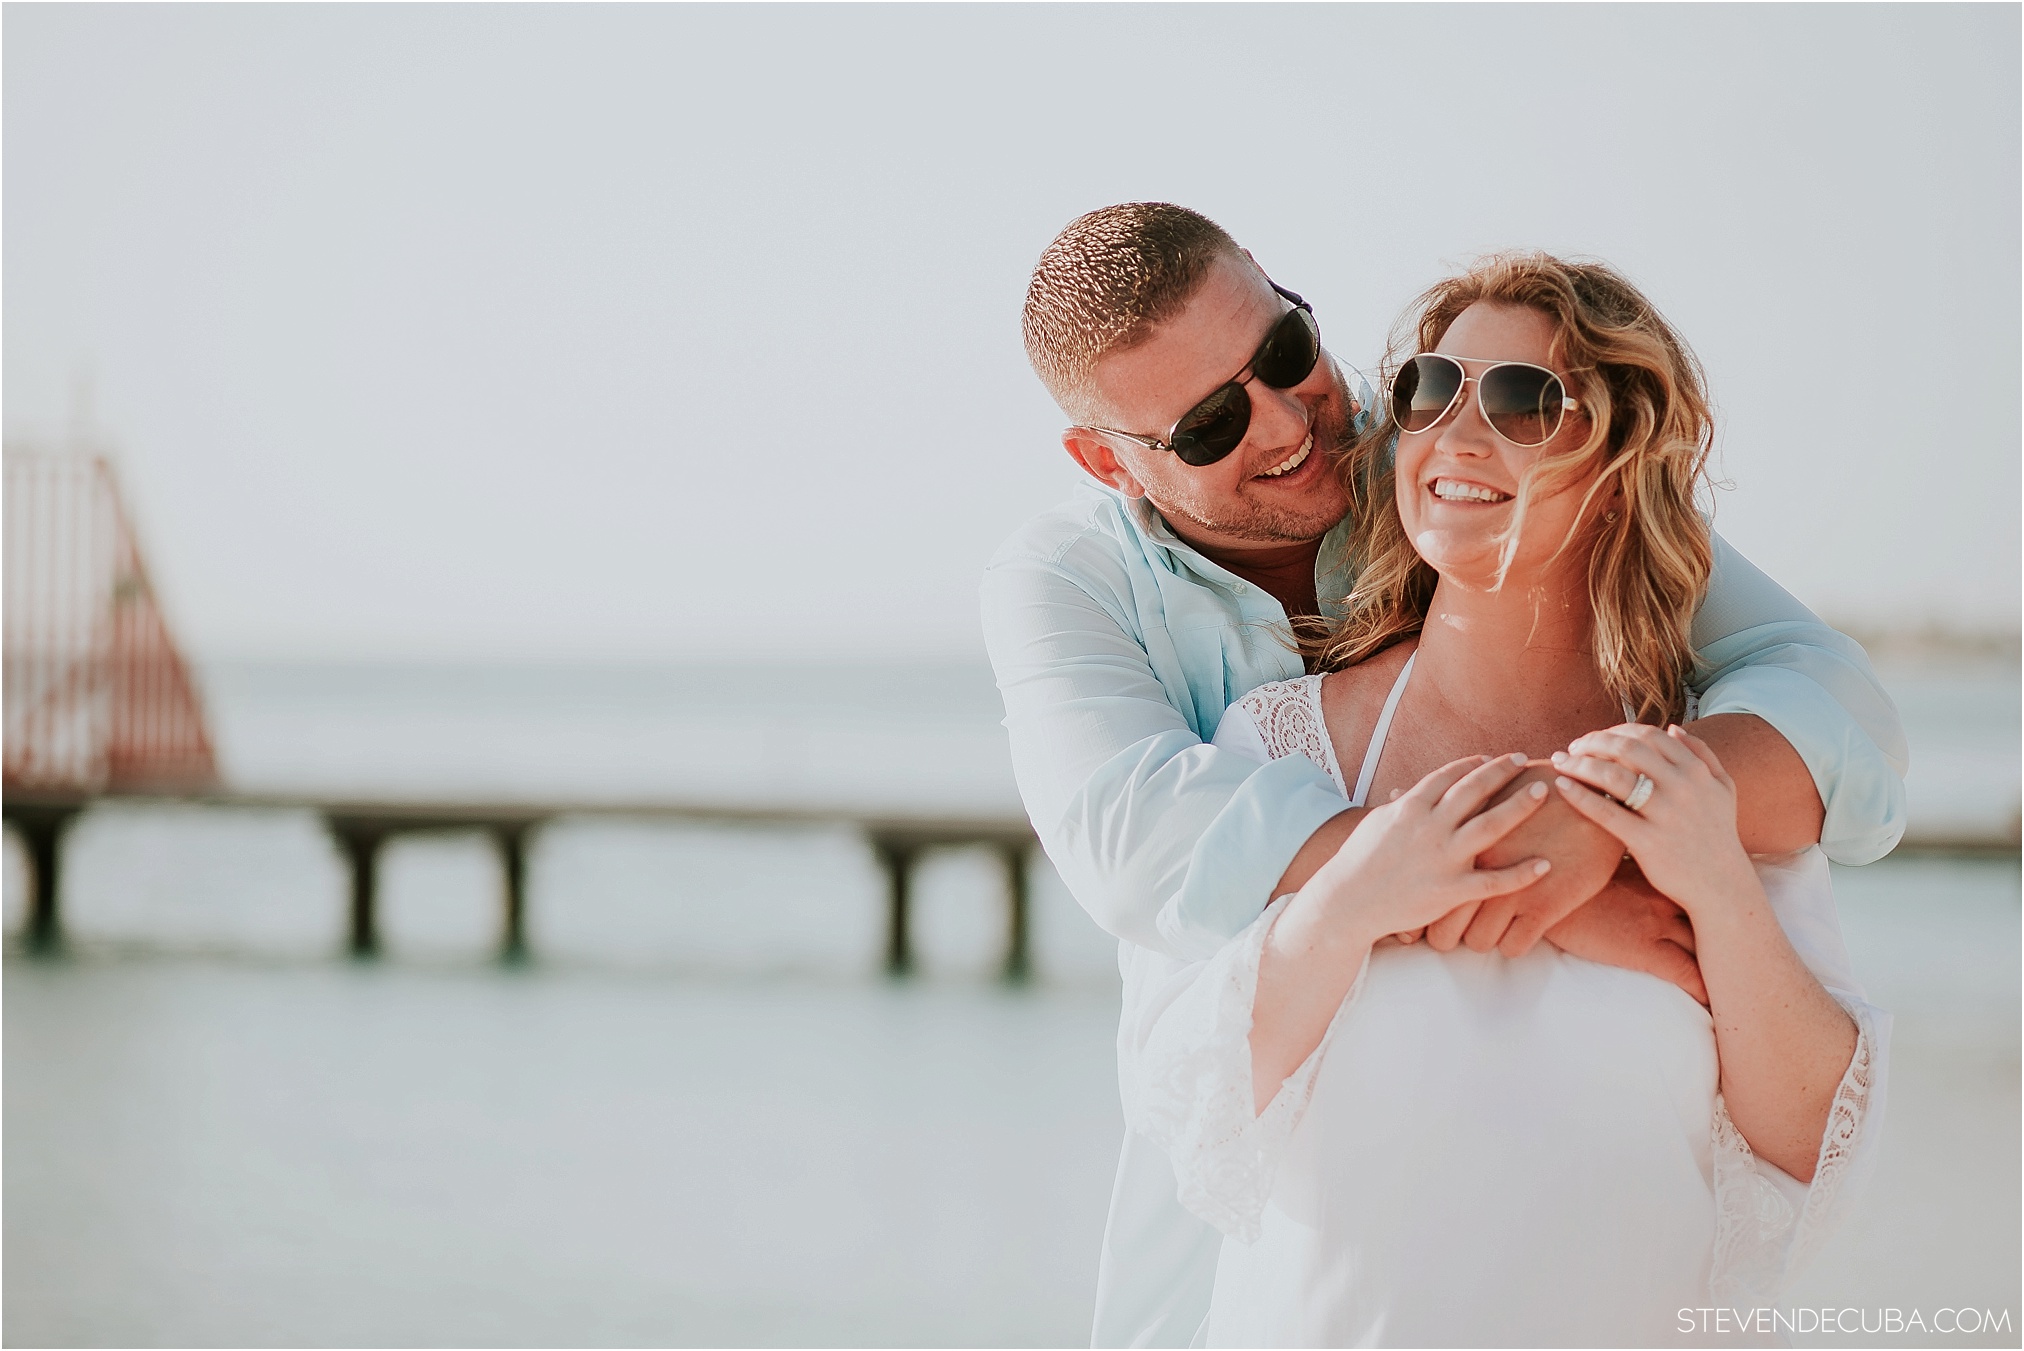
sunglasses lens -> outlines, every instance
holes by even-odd
[[[1258,352],[1253,364],[1253,374],[1263,383],[1274,389],[1288,389],[1305,381],[1315,368],[1320,352],[1318,327],[1311,313],[1302,307],[1287,313],[1275,326]]]
[[[1445,358],[1423,353],[1406,362],[1395,375],[1392,384],[1392,404],[1399,426],[1406,432],[1418,432],[1433,426],[1446,412],[1461,387],[1463,372],[1459,364]]]
[[[1561,423],[1564,389],[1558,377],[1543,368],[1519,364],[1495,366],[1484,374],[1478,388],[1485,420],[1500,434],[1518,446],[1533,447],[1542,445],[1552,438]]]
[[[1215,463],[1226,457],[1241,443],[1248,428],[1251,412],[1250,398],[1241,385],[1233,383],[1224,386],[1197,405],[1176,426],[1170,442],[1175,454],[1187,464],[1198,467]]]

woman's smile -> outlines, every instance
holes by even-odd
[[[1513,494],[1475,481],[1449,476],[1438,476],[1429,483],[1429,492],[1442,503],[1495,505],[1512,500]]]

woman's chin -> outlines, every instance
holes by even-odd
[[[1494,582],[1502,562],[1503,540],[1497,532],[1426,528],[1413,537],[1413,544],[1420,557],[1445,579],[1459,583]]]

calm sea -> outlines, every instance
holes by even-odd
[[[1019,809],[1000,721],[1003,711],[987,666],[955,662],[878,666],[808,661],[696,666],[353,666],[223,665],[206,670],[205,686],[228,774],[242,788],[470,793],[590,800],[692,798],[752,804],[875,804],[894,808]],[[2011,829],[2019,809],[2019,672],[2015,663],[1930,660],[1879,662],[1881,676],[1902,710],[1914,751],[1909,787],[1914,834],[1971,835]]]
[[[1077,1344],[1085,1340],[1119,1122],[1112,1051],[1117,992],[1111,949],[1043,867],[1035,903],[1039,981],[1013,990],[992,981],[1003,906],[992,860],[958,851],[931,859],[920,882],[922,978],[899,986],[877,978],[880,882],[860,841],[842,830],[731,831],[585,818],[556,824],[535,843],[529,884],[536,962],[508,971],[487,962],[497,923],[497,864],[483,839],[451,836],[397,844],[383,866],[389,957],[365,967],[340,960],[344,875],[314,820],[288,813],[132,807],[95,811],[73,834],[64,900],[74,955],[52,963],[9,957],[5,974],[5,1342],[24,1345]],[[226,668],[205,676],[224,761],[241,788],[626,800],[705,796],[746,803],[1015,807],[988,675],[957,666],[902,671]],[[1845,929],[1871,996],[1898,1014],[1886,1160],[1862,1211],[1795,1293],[1810,1306],[2007,1309],[2010,1333],[1932,1338],[1943,1345],[2017,1345],[2019,1302],[2019,882],[2016,858],[1923,857],[1838,872]],[[2017,806],[2016,672],[1915,673],[1894,683],[1914,738],[1913,809],[1927,821],[2001,829]],[[23,877],[10,843],[7,906],[18,916]]]

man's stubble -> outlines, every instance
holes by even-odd
[[[1347,514],[1347,496],[1338,486],[1342,460],[1354,439],[1354,431],[1343,411],[1349,406],[1347,392],[1338,376],[1337,398],[1317,409],[1314,426],[1316,449],[1324,458],[1330,485],[1317,494],[1321,499],[1311,508],[1248,500],[1242,497],[1228,509],[1218,509],[1219,503],[1178,501],[1154,504],[1171,524],[1176,518],[1208,532],[1261,545],[1287,545],[1318,541]],[[1247,489],[1256,481],[1245,480]]]

